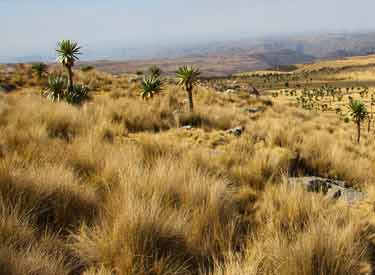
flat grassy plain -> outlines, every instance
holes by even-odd
[[[301,74],[300,68],[281,79],[274,76],[240,76],[222,80],[209,80],[196,89],[194,95],[196,110],[194,114],[187,112],[186,94],[169,79],[164,91],[147,101],[140,99],[135,75],[114,76],[93,70],[88,72],[75,71],[75,78],[91,87],[91,99],[79,107],[62,102],[51,102],[39,95],[46,81],[33,76],[27,65],[19,65],[11,72],[0,74],[0,81],[17,85],[17,90],[0,96],[0,273],[12,275],[26,274],[143,275],[219,275],[276,274],[287,275],[374,274],[375,261],[375,149],[374,131],[367,132],[367,125],[363,125],[363,136],[360,144],[356,144],[354,123],[348,123],[333,111],[306,110],[297,105],[296,96],[281,94],[272,98],[272,93],[285,89],[285,81],[289,82],[287,89],[311,89],[320,83],[343,87],[369,87],[370,95],[375,86],[367,85],[375,79],[335,79],[336,75],[348,74],[347,68],[335,68],[335,73],[321,71]],[[311,175],[343,180],[356,189],[367,193],[363,201],[350,205],[343,201],[332,201],[319,194],[309,193],[299,187],[288,184],[288,177]],[[245,85],[250,82],[260,88],[263,96],[256,98],[242,88],[233,93],[221,93],[209,87],[220,81]],[[239,138],[226,131],[237,126],[246,128]],[[350,89],[342,102],[343,107],[349,95],[358,96],[358,91]],[[245,109],[256,107],[260,112],[250,113]],[[193,129],[182,129],[186,125],[192,125]]]

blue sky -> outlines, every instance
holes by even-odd
[[[0,0],[0,57],[21,56],[49,50],[54,46],[59,39],[66,38],[75,39],[93,49],[102,47],[150,44],[155,43],[186,43],[217,39],[232,39],[269,34],[280,34],[310,31],[371,29],[375,27],[375,0],[188,0],[50,0]]]

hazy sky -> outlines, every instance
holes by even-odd
[[[52,49],[59,39],[66,38],[78,40],[83,44],[93,48],[111,45],[118,45],[122,46],[146,43],[171,42],[191,42],[215,39],[232,39],[267,34],[276,34],[305,31],[375,29],[375,0],[99,0],[0,0],[0,57],[21,56]]]

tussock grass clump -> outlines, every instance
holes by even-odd
[[[10,274],[14,275],[23,274],[70,274],[74,267],[64,259],[69,253],[68,247],[61,243],[56,238],[46,235],[38,231],[35,225],[30,222],[34,219],[32,211],[25,211],[21,202],[14,205],[8,203],[3,194],[0,197],[0,236],[1,246],[0,253],[1,257],[0,262],[0,272],[3,274]]]
[[[259,205],[258,221],[260,225],[257,232],[257,236],[248,240],[244,257],[229,256],[225,265],[217,264],[215,274],[228,275],[235,274],[338,274],[371,274],[372,267],[371,252],[371,244],[374,236],[366,223],[357,216],[358,214],[346,205],[334,205],[319,195],[308,195],[303,189],[284,184],[279,187],[272,187],[266,190],[263,198]]]
[[[187,266],[193,259],[192,255],[190,254],[183,236],[176,216],[171,216],[170,213],[163,213],[151,206],[144,205],[142,209],[140,204],[130,209],[123,209],[126,213],[114,221],[114,223],[104,224],[92,231],[87,229],[81,232],[76,238],[78,242],[75,246],[77,251],[87,266],[98,265],[98,269],[102,265],[106,266],[110,270],[116,270],[122,274],[134,274],[138,273],[142,274],[165,274],[169,272],[171,274],[183,274],[178,272],[183,270],[187,273]]]
[[[0,250],[1,259],[0,262],[0,271],[2,274],[17,275],[21,274],[30,275],[35,274],[46,275],[53,274],[62,275],[66,275],[70,274],[70,268],[64,265],[64,261],[62,257],[52,257],[48,252],[38,249],[38,245],[35,243],[34,248],[24,251],[18,251],[9,247],[1,247]]]
[[[23,209],[30,212],[36,218],[35,222],[41,226],[47,226],[56,232],[61,230],[66,231],[72,229],[82,223],[91,223],[98,212],[98,202],[95,197],[95,194],[89,190],[81,188],[75,183],[73,177],[65,170],[59,167],[44,167],[43,172],[30,169],[19,169],[10,171],[7,166],[2,165],[0,169],[0,194],[7,204],[15,206],[18,205]]]
[[[111,118],[113,122],[122,124],[130,133],[147,131],[156,132],[172,128],[174,125],[174,119],[172,111],[169,106],[161,105],[159,100],[159,104],[151,103],[151,100],[147,102],[141,101],[138,99],[131,100],[126,100],[122,102],[116,103],[117,105],[115,109],[112,113]],[[157,99],[153,100],[154,102],[158,101]]]
[[[210,268],[215,257],[222,257],[231,246],[238,246],[244,233],[239,230],[241,226],[245,227],[246,221],[241,221],[239,214],[239,201],[231,199],[231,194],[226,191],[226,184],[216,178],[190,168],[187,162],[181,162],[175,157],[159,156],[151,168],[129,163],[121,174],[121,183],[116,192],[117,196],[112,196],[106,208],[111,214],[108,220],[92,229],[86,228],[74,237],[76,241],[75,248],[86,266],[96,265],[99,270],[101,263],[109,270],[117,270],[121,273],[126,274],[142,273],[149,274],[189,274],[193,271],[197,273],[200,267]],[[119,210],[119,202],[125,202]]]

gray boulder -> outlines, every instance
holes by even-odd
[[[324,178],[316,177],[298,177],[294,178],[289,178],[289,183],[294,184],[299,184],[304,186],[308,192],[313,192],[320,193],[324,194],[327,198],[335,200],[340,199],[344,200],[351,204],[356,202],[361,201],[365,198],[365,194],[361,192],[357,191],[352,188],[348,187],[347,183],[343,181],[333,180]]]
[[[259,113],[264,111],[264,109],[260,107],[247,107],[249,108],[244,108],[243,111],[247,113],[254,114]]]
[[[181,129],[189,130],[193,129],[193,126],[189,125],[184,125],[186,126],[182,126]]]
[[[237,127],[230,129],[226,131],[227,133],[232,134],[238,137],[241,136],[245,129],[242,125],[241,127]]]

